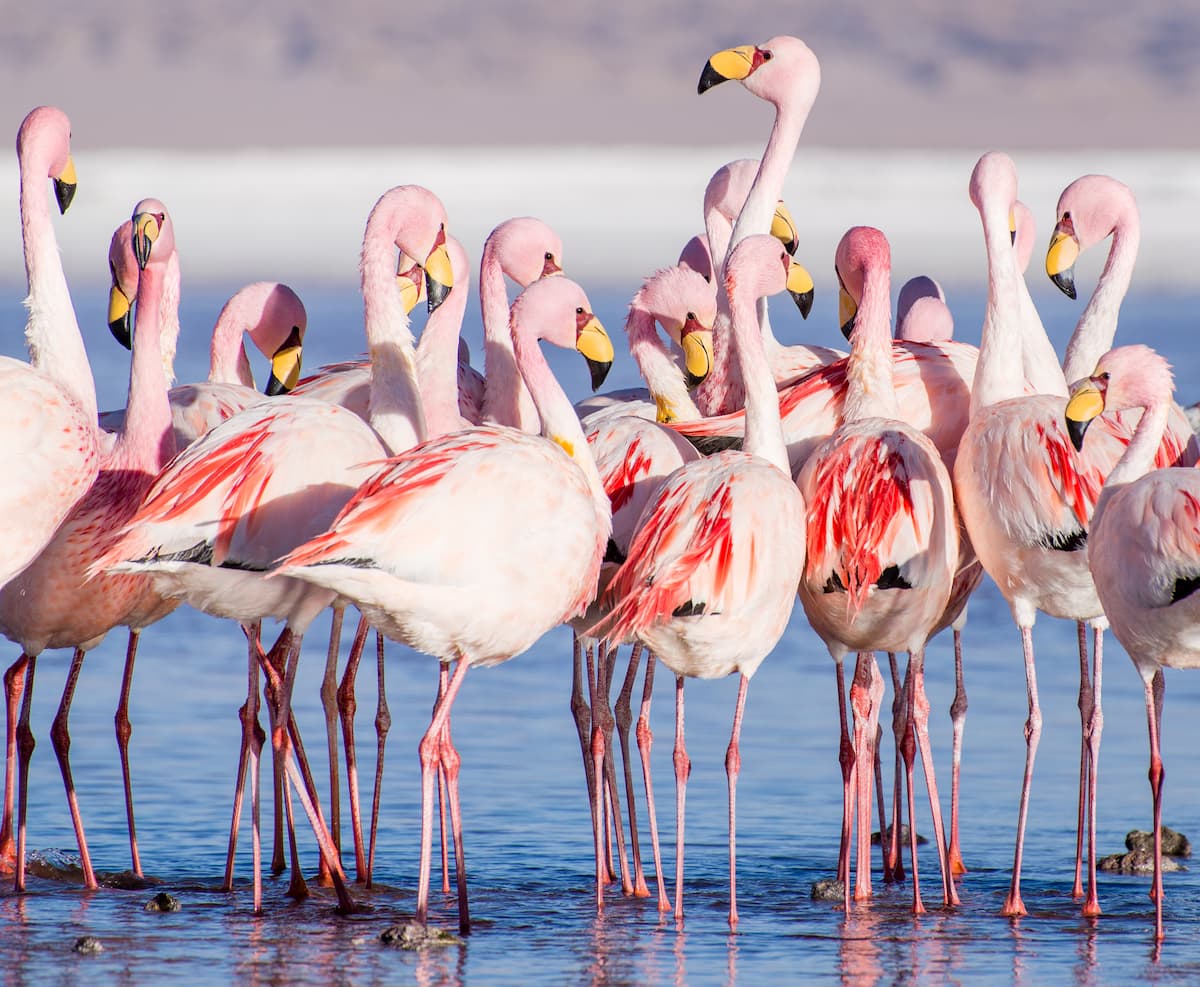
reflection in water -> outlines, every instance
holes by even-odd
[[[839,944],[840,974],[843,987],[872,987],[879,982],[884,972],[880,959],[879,938],[881,931],[880,917],[869,900],[856,904],[846,919]]]

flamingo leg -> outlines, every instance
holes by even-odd
[[[584,772],[588,793],[589,813],[595,826],[594,802],[595,798],[594,783],[590,749],[591,721],[591,710],[584,687],[584,649],[577,635],[573,631],[573,668],[572,691],[569,705],[576,726],[583,762]],[[590,671],[588,677],[588,693],[591,691]],[[589,646],[589,667],[591,651]],[[596,836],[595,831],[593,837],[594,843]]]
[[[1021,632],[1025,666],[1029,712],[1025,728],[1027,752],[1020,803],[1011,887],[1002,910],[1003,915],[1012,917],[1028,914],[1020,896],[1020,879],[1024,838],[1033,768],[1042,725],[1042,719],[1038,699],[1031,627],[1022,627]]]
[[[884,686],[873,652],[860,652],[857,657],[855,673],[850,689],[850,701],[854,719],[855,768],[857,785],[858,827],[855,900],[864,900],[872,896],[870,865],[870,841],[871,791],[875,753],[873,745],[878,723],[878,709],[883,696]]]
[[[883,869],[885,883],[887,883],[887,855],[888,843],[886,837],[887,830],[886,797],[884,791],[884,785],[881,755],[883,732],[882,727],[877,725],[875,733],[873,762],[876,803],[879,819],[879,826],[881,857],[881,865]]]
[[[332,609],[330,634],[325,667],[320,693],[325,720],[330,784],[330,832],[333,843],[341,853],[341,824],[339,756],[337,746],[337,662],[345,610],[344,606],[334,605]]]
[[[467,662],[461,658],[432,716],[430,725],[419,744],[422,779],[422,816],[418,895],[415,918],[416,923],[423,925],[427,923],[429,882],[432,844],[432,807],[437,767],[441,759],[440,752],[442,731],[452,705],[468,668]]]
[[[1153,809],[1154,857],[1154,874],[1150,895],[1155,903],[1155,941],[1160,941],[1164,938],[1163,917],[1163,889],[1161,855],[1161,800],[1165,774],[1161,757],[1161,712],[1164,680],[1162,670],[1158,669],[1145,684],[1145,692],[1150,752],[1150,765],[1148,774],[1152,796]]]
[[[14,890],[22,893],[25,889],[25,874],[26,824],[28,800],[28,782],[30,761],[36,744],[30,723],[36,656],[28,656],[24,677],[24,687],[19,718],[16,727],[16,747],[19,758],[18,772],[16,860],[15,865]]]
[[[729,924],[731,931],[736,931],[738,916],[736,904],[736,787],[741,765],[740,756],[740,735],[749,680],[746,676],[741,675],[733,722],[731,737],[726,754],[725,763],[728,785],[730,893]]]
[[[631,699],[642,649],[642,645],[634,643],[626,675],[614,710],[622,756],[629,821],[632,862],[633,895],[640,898],[649,897],[649,891],[645,879],[641,858],[635,801],[634,783],[630,753],[630,731],[632,724]]]
[[[1089,671],[1086,623],[1077,620],[1076,624],[1080,671],[1080,685],[1077,703],[1080,714],[1081,731],[1076,850],[1072,896],[1076,900],[1083,899],[1082,864],[1087,818],[1087,794],[1090,765],[1088,746],[1088,729],[1094,700]]]
[[[687,783],[691,768],[691,762],[687,754],[684,736],[684,676],[676,676],[676,724],[675,745],[673,755],[676,783],[676,823],[677,845],[675,909],[677,923],[683,920],[682,898],[684,865],[684,826]]]
[[[950,838],[948,856],[952,876],[957,877],[968,873],[962,858],[959,836],[960,775],[963,739],[968,702],[963,673],[962,632],[955,626],[953,633],[956,690],[950,709],[952,725],[952,777]]]
[[[470,933],[470,925],[465,858],[459,790],[459,781],[461,758],[452,741],[450,723],[450,711],[447,709],[440,737],[439,754],[441,769],[445,776],[448,803],[454,836],[456,881],[458,898],[460,934],[466,935]]]
[[[140,635],[140,631],[129,629],[127,651],[118,706],[114,718],[115,730],[122,770],[131,855],[132,872],[139,878],[143,875],[137,843],[128,747],[132,732],[128,711],[133,671]]]
[[[1101,695],[1102,689],[1103,629],[1098,624],[1093,630],[1093,693],[1094,699],[1086,732],[1089,761],[1088,796],[1088,874],[1087,897],[1083,907],[1083,915],[1090,917],[1101,915],[1096,875],[1096,818],[1099,750],[1103,725],[1103,717]]]
[[[843,666],[842,661],[835,661],[835,670],[840,724],[839,763],[841,767],[843,784],[843,811],[837,874],[837,879],[843,883],[845,914],[850,914],[850,854],[851,828],[854,810],[851,787],[854,777],[854,755],[848,727]]]
[[[273,824],[273,843],[271,873],[276,876],[285,871],[283,802],[284,792],[284,766],[279,762],[277,749],[272,742]],[[268,732],[273,738],[278,727],[275,718],[279,702],[276,692],[278,683],[282,680],[283,668],[274,664],[276,660],[274,656],[279,643],[268,652],[258,644],[259,652],[264,671],[264,695],[268,721]]]
[[[375,853],[376,840],[381,798],[381,790],[386,738],[391,727],[392,722],[386,696],[384,665],[385,652],[383,635],[376,631],[377,653],[377,709],[375,721],[377,736],[377,756],[373,792],[372,815],[370,831],[366,883],[367,888],[371,888]]]
[[[906,713],[904,731],[902,742],[902,756],[905,766],[909,828],[909,842],[913,890],[912,914],[925,914],[925,909],[920,891],[915,808],[914,768],[917,747],[913,705],[914,669],[911,657],[905,674],[904,689]]]
[[[75,648],[59,707],[51,728],[51,740],[58,760],[66,791],[68,805],[80,853],[80,858],[84,887],[90,890],[95,890],[98,886],[91,862],[69,761],[69,754],[71,742],[69,731],[69,713],[85,653],[81,648]]]
[[[447,806],[448,800],[446,770],[439,759],[437,771],[438,803],[441,853],[442,892],[446,895],[450,894],[448,841],[449,825],[447,818]],[[448,666],[443,662],[439,667],[439,685],[431,715],[435,713],[447,688],[449,679]]]
[[[258,674],[259,660],[257,644],[258,623],[252,631],[246,630],[249,646],[247,699],[239,711],[242,731],[225,874],[222,889],[232,892],[235,858],[247,767],[250,771],[251,794],[254,914],[261,914],[262,902],[260,813],[259,794],[259,772],[261,752],[265,737],[258,719]]]
[[[0,867],[11,867],[15,865],[16,854],[13,823],[16,786],[17,740],[17,726],[22,695],[25,687],[26,673],[30,658],[23,652],[4,674],[4,683],[6,707],[6,757],[4,791],[3,816],[0,826]]]
[[[903,812],[903,790],[902,749],[907,730],[906,697],[905,687],[899,674],[897,657],[894,652],[888,652],[888,656],[893,687],[892,721],[894,741],[894,774],[892,827],[886,835],[887,849],[885,858],[884,881],[900,883],[905,879],[905,873],[902,858],[902,843],[901,839]],[[881,840],[886,837],[881,825]]]
[[[590,769],[591,779],[592,813],[596,875],[596,905],[598,915],[604,910],[604,890],[609,878],[605,844],[607,826],[604,804],[604,777],[603,768],[605,739],[600,717],[600,703],[598,695],[600,684],[595,674],[592,648],[587,649],[587,674],[592,725],[589,749],[592,758]]]
[[[366,871],[366,859],[363,839],[358,780],[358,770],[354,726],[354,722],[357,706],[355,692],[355,683],[368,629],[366,618],[360,617],[341,682],[337,691],[337,702],[345,752],[349,807],[355,854],[356,882],[364,882]]]
[[[602,645],[601,686],[599,691],[600,713],[599,721],[604,735],[604,770],[605,786],[611,814],[612,831],[615,835],[617,858],[623,894],[630,897],[633,893],[633,883],[631,878],[620,810],[620,802],[616,776],[613,737],[615,722],[610,700],[612,680],[619,648],[606,645]]]
[[[636,730],[637,741],[642,764],[644,786],[646,792],[648,820],[650,829],[658,895],[658,911],[663,912],[670,911],[671,907],[665,889],[651,776],[650,759],[653,743],[653,733],[649,725],[649,714],[656,660],[653,653],[647,651],[647,661],[644,679],[642,704]]]
[[[924,650],[910,655],[912,679],[912,708],[913,724],[926,781],[943,885],[943,900],[945,905],[955,905],[959,903],[949,862],[939,796],[936,783],[934,762],[928,734],[928,723],[930,708],[924,686]]]

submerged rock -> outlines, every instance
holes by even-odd
[[[143,909],[148,912],[177,912],[181,910],[181,904],[176,898],[166,892],[160,892],[147,902]]]
[[[104,948],[102,943],[96,936],[82,936],[76,940],[73,948],[77,953],[86,954],[96,954],[102,952]]]
[[[379,940],[385,944],[409,950],[417,950],[429,947],[443,947],[463,944],[463,940],[448,931],[414,923],[391,926],[379,935]]]
[[[1114,854],[1100,859],[1097,863],[1097,868],[1101,870],[1131,875],[1152,875],[1154,868],[1154,858],[1152,845],[1150,849],[1137,848],[1124,854]],[[1163,856],[1162,867],[1164,873],[1183,870],[1186,869],[1171,857]]]
[[[900,837],[901,835],[901,845],[905,847],[909,846],[910,840],[910,832],[907,824],[901,824]],[[881,837],[879,831],[875,831],[871,835],[870,841],[872,845],[879,846]],[[889,840],[891,839],[892,827],[888,826],[884,831],[883,838]],[[923,845],[928,843],[928,839],[918,833],[917,838],[918,845]]]
[[[1191,853],[1190,842],[1187,837],[1163,825],[1161,831],[1162,852],[1164,856],[1177,857],[1190,857]],[[1128,850],[1133,851],[1143,850],[1153,854],[1153,831],[1145,831],[1135,830],[1128,833],[1125,840],[1125,844]]]
[[[811,889],[811,899],[818,901],[843,902],[845,897],[845,885],[838,879],[822,879],[814,882]]]

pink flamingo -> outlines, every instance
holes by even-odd
[[[927,276],[922,275],[910,279],[902,286],[897,300],[895,340],[931,343],[942,343],[952,339],[954,326],[952,314],[946,302],[943,289],[937,281]]]
[[[1082,448],[1088,425],[1105,410],[1141,409],[1143,413],[1132,441],[1107,478],[1094,508],[1087,556],[1097,592],[1115,635],[1129,653],[1144,684],[1150,751],[1150,782],[1152,795],[1155,866],[1151,895],[1155,903],[1155,939],[1163,939],[1161,840],[1161,802],[1163,773],[1160,747],[1165,668],[1200,668],[1200,652],[1194,632],[1200,617],[1200,578],[1200,473],[1190,468],[1153,469],[1171,410],[1172,376],[1165,360],[1145,346],[1124,346],[1104,354],[1091,375],[1075,384],[1065,410],[1065,422],[1075,448]]]
[[[725,287],[729,298],[737,357],[742,363],[746,386],[747,436],[744,449],[690,462],[669,476],[644,510],[626,559],[606,591],[611,610],[594,632],[614,642],[636,639],[662,660],[676,675],[676,717],[677,849],[675,911],[677,921],[683,914],[684,805],[689,764],[683,734],[683,686],[685,677],[715,678],[738,672],[741,679],[726,763],[729,790],[730,928],[736,928],[736,783],[740,768],[739,737],[749,679],[782,635],[793,607],[804,556],[804,503],[790,477],[778,419],[775,390],[755,316],[756,299],[785,289],[793,267],[781,243],[766,235],[751,235],[736,245],[726,266]]]
[[[890,254],[885,236],[871,227],[854,227],[839,242],[836,265],[843,289],[842,306],[854,319],[843,424],[808,458],[796,481],[808,507],[807,530],[808,553],[798,594],[811,624],[825,642],[835,662],[841,718],[844,797],[843,852],[846,858],[841,867],[849,906],[849,833],[853,816],[852,779],[857,772],[859,827],[856,899],[870,896],[869,824],[876,721],[883,684],[871,651],[910,652],[905,710],[922,757],[938,846],[946,904],[956,901],[946,853],[927,728],[928,709],[923,682],[924,646],[946,609],[959,561],[958,535],[949,475],[936,446],[921,432],[900,421],[891,382],[889,288]],[[856,726],[853,761],[846,724],[842,661],[849,652],[859,652],[859,665],[849,694]],[[915,830],[910,827],[915,914],[923,911],[917,874]],[[913,750],[904,750],[909,786],[909,815],[913,817]]]
[[[146,573],[165,595],[176,596],[207,613],[239,621],[251,640],[248,699],[242,715],[243,737],[231,837],[232,852],[247,760],[251,770],[256,912],[261,908],[257,798],[257,625],[265,616],[285,619],[282,670],[271,663],[265,669],[274,689],[272,747],[296,789],[317,837],[343,910],[353,909],[332,842],[292,754],[297,741],[290,715],[290,694],[301,638],[314,617],[336,600],[336,594],[294,579],[264,579],[266,567],[300,542],[324,530],[382,457],[412,445],[426,430],[417,392],[412,338],[395,278],[395,243],[410,257],[423,257],[430,298],[439,305],[453,283],[444,242],[445,209],[432,193],[418,186],[400,186],[382,195],[367,220],[361,263],[365,326],[372,359],[370,427],[350,410],[316,399],[292,395],[256,405],[222,423],[183,453],[158,477],[145,503],[95,567]]]
[[[6,675],[8,710],[17,708],[16,681],[23,679],[23,698],[20,723],[8,729],[10,738],[17,734],[21,753],[15,887],[23,889],[27,771],[34,741],[28,723],[36,658],[46,648],[72,647],[75,651],[51,734],[61,770],[80,853],[84,885],[97,888],[70,770],[68,716],[84,655],[141,603],[147,585],[139,577],[117,576],[86,580],[86,570],[107,545],[111,533],[132,515],[156,473],[174,452],[160,348],[160,303],[167,259],[174,251],[173,227],[161,202],[147,198],[134,210],[134,250],[143,272],[138,289],[137,343],[131,365],[128,415],[123,429],[103,454],[96,482],[76,505],[45,549],[23,572],[0,589],[0,630],[22,646],[22,653]]]
[[[353,601],[373,625],[386,635],[437,657],[445,665],[458,660],[420,745],[422,773],[422,833],[416,922],[427,921],[434,781],[439,763],[446,768],[454,832],[462,834],[457,785],[459,759],[447,734],[451,708],[469,666],[499,663],[524,651],[546,631],[584,609],[592,597],[612,523],[609,504],[577,418],[537,346],[538,339],[581,351],[597,369],[612,361],[613,349],[580,287],[563,277],[536,280],[514,302],[511,321],[516,359],[542,424],[540,436],[509,427],[483,426],[434,439],[392,458],[352,499],[327,531],[283,557],[273,575],[304,579]],[[470,930],[461,839],[457,861],[460,929]],[[530,555],[539,559],[538,567],[524,564]]]

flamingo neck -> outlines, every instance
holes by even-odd
[[[168,382],[162,359],[164,265],[152,264],[140,273],[136,303],[130,374],[125,420],[111,454],[123,467],[155,473],[175,454],[176,448],[168,395]]]
[[[1020,279],[1005,210],[988,207],[981,211],[988,266],[988,296],[981,334],[981,345],[971,395],[970,411],[972,418],[981,408],[1024,394],[1024,380],[1020,334],[1021,314],[1017,283]]]
[[[484,421],[516,427],[526,432],[537,433],[539,426],[534,405],[517,365],[512,337],[509,331],[509,305],[503,272],[490,243],[485,248],[480,271],[480,297],[484,336],[485,389],[482,413]]]
[[[632,302],[625,328],[631,354],[661,413],[665,412],[674,421],[692,421],[700,418],[700,413],[687,390],[682,373],[665,346],[657,330],[654,317],[643,305],[640,291]]]
[[[747,453],[765,459],[789,476],[790,471],[779,411],[779,398],[764,348],[761,334],[756,324],[756,300],[735,298],[732,322],[734,342],[743,380],[745,384],[745,436],[742,449]]]
[[[1091,374],[1102,355],[1112,347],[1117,327],[1120,307],[1131,281],[1140,241],[1140,227],[1135,213],[1127,211],[1114,226],[1109,253],[1103,270],[1090,299],[1068,343],[1064,360],[1064,374],[1067,382],[1071,383]]]
[[[1146,404],[1131,441],[1118,462],[1106,479],[1095,509],[1091,523],[1093,529],[1108,498],[1119,489],[1139,479],[1153,468],[1167,423],[1172,403],[1169,399],[1156,398]]]
[[[20,212],[28,294],[24,304],[28,312],[25,334],[32,364],[63,386],[79,404],[89,421],[99,414],[94,381],[63,269],[50,214],[48,191],[46,187],[49,164],[39,152],[22,148],[20,164]]]
[[[214,327],[210,347],[210,382],[234,384],[255,388],[253,373],[244,343],[245,333],[243,327],[247,321],[244,313],[228,303],[222,310]]]
[[[433,438],[437,436],[462,429],[465,425],[459,410],[458,395],[458,347],[468,292],[468,284],[456,280],[456,284],[440,307],[429,316],[416,348],[416,367],[428,437]]]
[[[582,426],[573,406],[554,376],[535,336],[514,326],[513,340],[518,367],[541,421],[540,434],[558,445],[582,470],[599,511],[604,515],[611,516],[611,506],[585,437]]]
[[[713,326],[713,363],[712,370],[705,379],[692,393],[695,404],[703,416],[712,416],[741,407],[744,403],[745,392],[733,338],[728,298],[722,286],[717,294],[717,310]]]
[[[1036,394],[1050,394],[1066,398],[1068,394],[1067,383],[1057,354],[1046,332],[1042,321],[1030,294],[1024,275],[1019,273],[1016,286],[1019,298],[1023,373],[1026,381]]]
[[[428,434],[419,396],[413,338],[399,292],[395,285],[395,246],[388,237],[370,237],[364,242],[361,277],[366,335],[371,368],[369,405],[371,425],[392,453],[400,452],[424,440]]]
[[[754,181],[734,225],[726,253],[720,262],[722,279],[729,251],[748,235],[768,232],[801,134],[812,103],[794,106],[792,100],[781,100],[777,105],[776,117]]]
[[[843,421],[848,422],[874,417],[896,420],[900,418],[893,382],[893,351],[889,292],[890,280],[886,270],[872,265],[865,270],[850,352],[846,367],[847,385]]]

